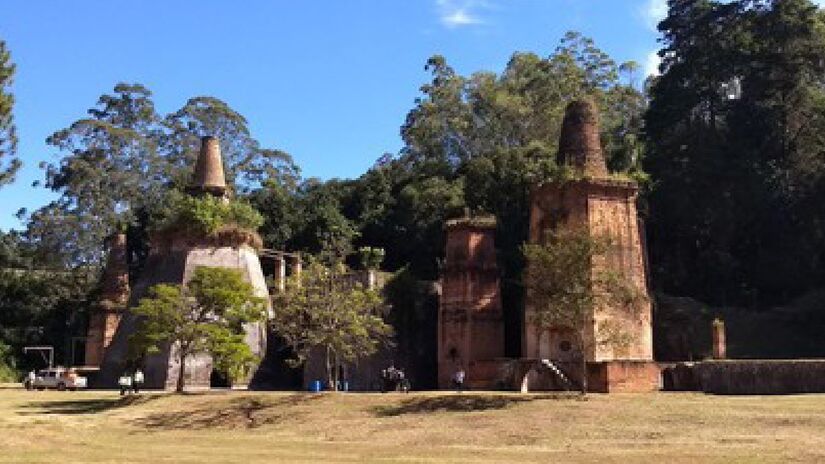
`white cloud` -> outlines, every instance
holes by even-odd
[[[486,0],[435,0],[440,22],[446,27],[451,28],[483,24],[485,22],[479,14],[479,10],[489,9],[491,4]]]
[[[667,0],[644,0],[644,4],[640,11],[643,18],[646,24],[651,30],[656,31],[658,25],[667,15],[668,11]],[[654,75],[655,76],[659,75],[659,66],[661,62],[661,58],[657,55],[658,49],[648,53],[644,60],[644,71],[646,76]]]
[[[661,59],[658,55],[658,51],[651,51],[647,56],[645,62],[645,75],[648,76],[652,75],[657,76],[659,75],[659,66],[661,62]]]
[[[659,22],[667,16],[668,9],[667,4],[667,0],[647,0],[642,10],[642,14],[647,24],[651,29],[655,30]]]
[[[449,27],[457,27],[467,25],[478,24],[482,21],[477,17],[472,15],[464,9],[458,9],[441,17],[443,23]]]

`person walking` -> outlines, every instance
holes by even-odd
[[[138,394],[140,389],[145,381],[144,374],[140,368],[137,368],[133,374],[132,383],[132,388],[135,394]]]

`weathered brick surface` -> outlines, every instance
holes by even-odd
[[[714,359],[725,359],[727,356],[725,325],[725,323],[720,320],[714,320],[712,324],[712,351]]]
[[[110,311],[98,311],[90,315],[86,341],[84,365],[89,366],[99,366],[102,362],[105,351],[111,343],[119,325],[123,313]]]
[[[588,389],[593,392],[606,393],[635,393],[657,391],[661,386],[661,372],[657,363],[650,361],[620,360],[588,363],[587,367],[588,375]]]
[[[184,285],[188,284],[197,266],[220,267],[239,270],[243,276],[252,286],[256,295],[265,299],[269,307],[271,302],[258,255],[250,243],[260,243],[260,238],[253,232],[226,236],[216,240],[212,237],[194,237],[183,231],[171,231],[161,236],[153,237],[150,254],[128,300],[128,307],[135,307],[141,298],[148,296],[149,289],[154,285],[162,283]],[[127,310],[123,315],[104,352],[100,375],[97,380],[98,387],[115,387],[119,376],[128,368],[135,368],[129,364],[135,354],[130,351],[129,338],[137,330],[138,322],[137,317]],[[218,139],[204,136],[190,192],[197,195],[212,195],[225,199],[227,193]],[[147,388],[174,389],[180,366],[174,354],[175,346],[165,346],[156,354],[148,356],[144,362]],[[199,355],[187,360],[185,375],[187,388],[209,388],[212,370],[212,359],[206,355]],[[266,352],[266,323],[254,323],[245,325],[245,341],[255,355],[262,357]]]
[[[193,193],[207,192],[215,195],[222,196],[226,193],[227,187],[225,179],[219,140],[216,137],[206,136],[201,138],[201,149],[196,164],[191,186]]]
[[[504,357],[504,326],[494,239],[495,221],[491,219],[468,218],[463,220],[454,220],[447,224],[446,259],[441,284],[441,294],[438,318],[438,383],[440,388],[447,388],[456,369],[463,368],[467,374],[467,383],[488,381],[480,377],[484,371],[474,368],[478,361]]]
[[[109,251],[102,279],[103,287],[100,304],[90,315],[87,335],[84,364],[88,366],[99,366],[102,362],[105,351],[110,344],[118,327],[121,317],[129,298],[129,278],[127,256],[127,246],[125,234],[114,234],[109,241]]]
[[[568,105],[562,125],[557,161],[559,165],[570,165],[582,171],[585,175],[597,177],[605,176],[607,172],[600,142],[599,123],[599,112],[597,107],[591,100],[581,100],[572,102]]]
[[[530,242],[541,243],[548,231],[566,228],[587,231],[591,236],[608,239],[610,243],[609,251],[605,256],[594,259],[593,271],[611,271],[623,276],[645,296],[636,311],[630,312],[617,307],[604,306],[596,308],[592,316],[592,324],[585,328],[585,358],[590,362],[618,360],[652,360],[652,340],[651,307],[647,296],[645,259],[636,206],[638,187],[634,182],[608,176],[598,139],[598,113],[591,102],[573,102],[565,115],[560,146],[559,161],[571,167],[577,174],[576,180],[543,184],[535,188],[531,197],[530,226]],[[531,324],[530,295],[527,296],[522,355],[529,358],[547,358],[565,361],[569,358],[578,358],[580,353],[560,349],[569,345],[578,346],[576,333],[563,327],[543,328]],[[630,344],[620,348],[597,342],[598,326],[607,323],[621,326],[632,340]]]
[[[246,245],[231,247],[193,246],[189,240],[178,243],[158,244],[151,252],[146,265],[132,292],[129,307],[135,306],[141,298],[146,297],[151,286],[161,283],[186,284],[198,266],[222,267],[239,270],[247,281],[251,283],[257,296],[263,297],[269,302],[268,291],[257,254],[254,249]],[[106,351],[100,377],[101,388],[115,386],[118,377],[127,367],[130,356],[129,348],[129,337],[137,328],[137,319],[131,312],[126,311],[109,347]],[[148,357],[145,361],[146,388],[158,388],[173,389],[180,368],[173,353],[175,347],[167,346],[159,353]],[[187,387],[204,388],[209,386],[212,364],[210,356],[197,356],[187,362]],[[264,323],[246,325],[246,341],[254,353],[262,357],[266,351],[266,327]]]

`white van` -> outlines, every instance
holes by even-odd
[[[30,386],[28,378],[23,385],[28,389],[33,389],[42,390],[50,388],[61,390],[68,390],[73,391],[79,389],[83,389],[87,387],[87,377],[79,376],[74,369],[68,369],[61,367],[49,368],[38,371],[32,384]]]

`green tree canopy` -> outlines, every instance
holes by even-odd
[[[388,342],[393,330],[383,319],[381,298],[376,291],[364,288],[360,283],[353,282],[340,265],[329,267],[313,259],[299,277],[293,276],[288,281],[286,291],[277,295],[273,300],[274,316],[271,321],[272,328],[294,351],[297,365],[305,362],[314,350],[320,350],[325,358],[328,384],[337,389],[338,365],[343,362],[353,362],[374,353],[382,343]]]
[[[264,321],[266,317],[266,307],[263,299],[255,296],[253,287],[244,280],[240,271],[223,268],[197,267],[186,286],[160,284],[150,288],[150,296],[141,300],[138,306],[132,310],[140,319],[139,327],[132,339],[134,349],[139,353],[144,352],[153,353],[171,344],[181,366],[175,390],[182,392],[185,386],[185,369],[187,358],[192,355],[206,353],[212,356],[215,367],[233,380],[242,380],[257,360],[245,341],[244,324]]]
[[[650,83],[650,107],[645,116],[645,131],[648,153],[645,165],[655,185],[648,196],[650,207],[649,233],[655,282],[661,291],[695,296],[712,304],[760,306],[783,302],[821,283],[825,273],[825,234],[822,201],[825,196],[825,79],[825,16],[810,0],[781,0],[697,1],[679,0],[670,2],[669,15],[658,26],[663,35],[662,75]]]
[[[17,142],[16,130],[13,117],[14,97],[10,89],[15,71],[15,67],[11,60],[10,53],[7,48],[5,41],[0,40],[0,186],[12,182],[22,163],[16,156]]]
[[[641,289],[637,288],[622,275],[611,269],[604,268],[596,263],[608,254],[612,245],[607,238],[591,236],[586,230],[564,229],[548,233],[543,244],[525,244],[523,248],[527,264],[524,272],[523,281],[530,307],[531,323],[542,329],[563,327],[572,330],[576,335],[580,355],[582,394],[587,392],[586,353],[598,346],[608,346],[620,348],[630,342],[632,335],[621,322],[626,318],[630,320],[638,319],[642,308],[641,301],[645,298]],[[596,325],[596,313],[607,308],[614,310],[613,317],[598,324],[592,340],[587,336],[588,330]]]
[[[62,259],[68,265],[87,264],[100,265],[103,261],[103,241],[111,232],[128,231],[132,257],[146,251],[146,229],[171,190],[182,190],[188,185],[199,149],[201,135],[214,135],[220,138],[229,186],[240,194],[257,187],[264,181],[293,187],[298,181],[298,170],[289,155],[277,150],[261,148],[249,132],[246,120],[221,100],[211,97],[192,98],[179,110],[164,117],[156,113],[150,90],[139,84],[118,83],[111,94],[104,94],[88,112],[89,116],[55,132],[46,141],[60,153],[60,162],[46,165],[46,186],[60,194],[57,200],[31,214],[28,219],[28,238]]]

